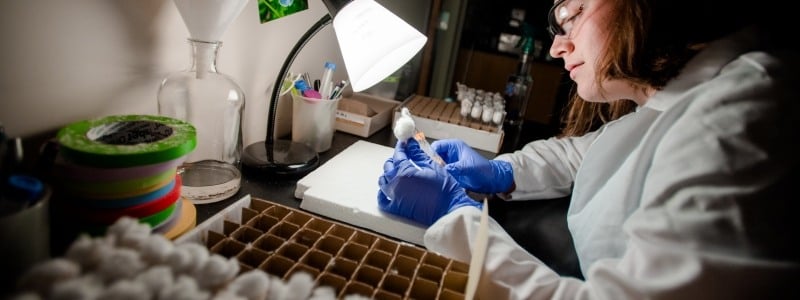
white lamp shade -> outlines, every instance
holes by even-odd
[[[417,54],[427,41],[427,37],[400,18],[373,0],[354,0],[337,13],[333,21],[333,25],[338,41],[353,91],[357,92],[365,90],[386,78],[397,70]]]

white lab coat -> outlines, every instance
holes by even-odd
[[[800,150],[800,65],[796,53],[770,50],[766,35],[751,28],[711,44],[689,63],[682,74],[635,112],[581,137],[534,141],[519,151],[496,157],[512,164],[517,188],[511,200],[552,198],[572,194],[567,220],[585,279],[561,277],[519,246],[495,221],[491,220],[489,247],[478,291],[480,299],[578,298],[587,299],[741,299],[800,298],[800,249],[794,239],[799,237],[798,198],[795,194]],[[462,207],[441,218],[426,231],[424,242],[428,249],[469,263],[481,211],[473,207]]]

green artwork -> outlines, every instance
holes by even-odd
[[[259,15],[262,24],[300,11],[306,10],[308,6],[307,0],[258,0]]]

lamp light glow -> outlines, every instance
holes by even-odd
[[[280,98],[280,88],[288,73],[289,67],[298,53],[313,36],[332,20],[334,29],[353,91],[362,91],[383,80],[401,67],[420,51],[427,41],[427,37],[382,6],[372,0],[322,0],[329,12],[311,27],[298,41],[285,61],[274,84],[269,104],[266,140],[246,146],[242,154],[243,171],[252,175],[271,177],[275,175],[292,177],[304,175],[319,166],[319,155],[305,144],[282,140],[276,140],[274,136],[277,107],[277,102]]]
[[[333,25],[352,87],[353,91],[362,91],[374,85],[389,76],[412,58],[425,45],[427,38],[406,22],[372,0],[354,0],[337,14],[333,21]]]

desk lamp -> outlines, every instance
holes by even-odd
[[[322,0],[329,12],[313,25],[297,42],[284,62],[273,87],[269,104],[266,140],[246,146],[242,156],[243,170],[256,175],[301,176],[315,169],[319,164],[318,154],[312,149],[304,144],[285,140],[277,140],[274,136],[277,106],[283,84],[289,68],[298,53],[312,37],[326,25],[332,22],[344,61],[352,90],[358,92],[367,89],[390,75],[412,58],[426,44],[427,38],[417,30],[373,0]]]

